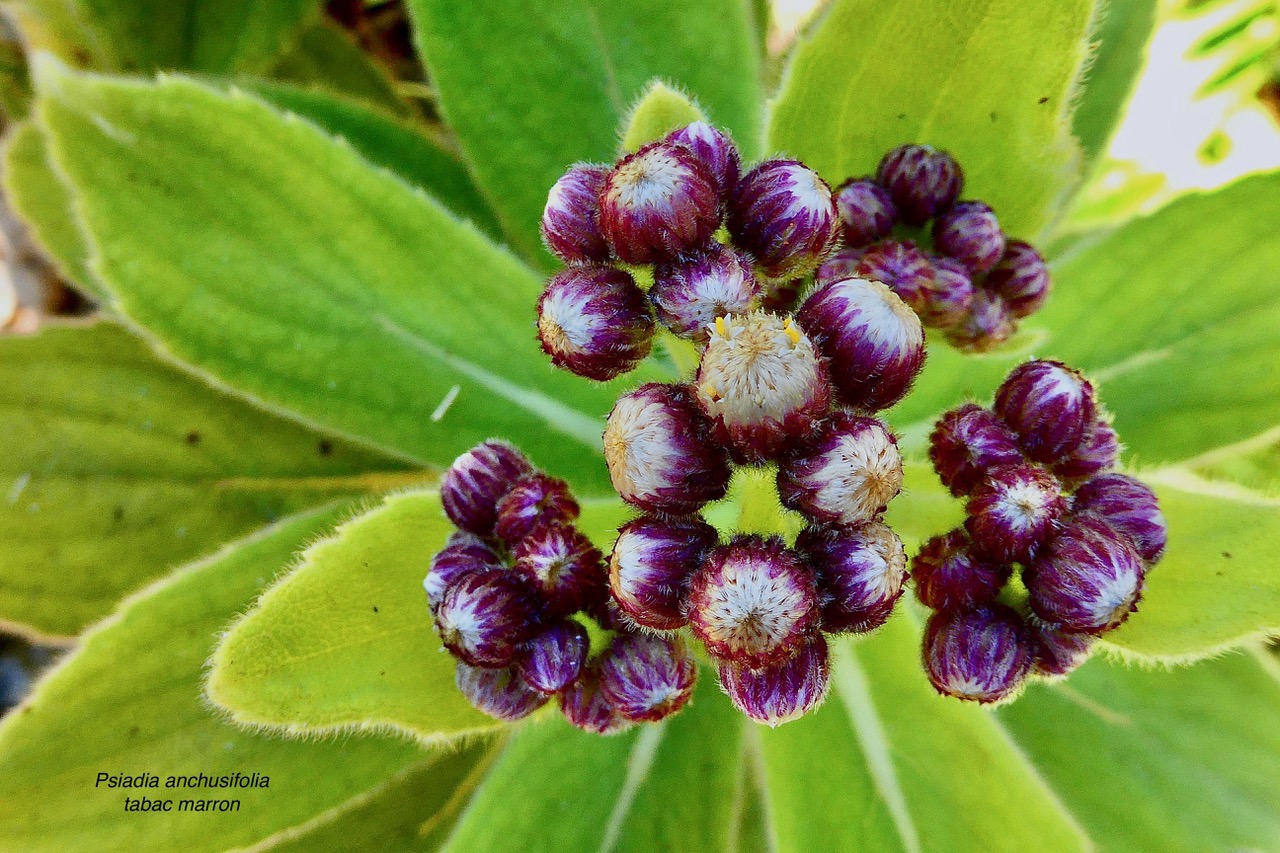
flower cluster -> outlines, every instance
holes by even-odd
[[[476,708],[498,719],[517,721],[557,696],[565,718],[578,727],[601,734],[619,731],[637,721],[656,721],[679,710],[690,698],[696,679],[696,666],[680,639],[641,635],[609,618],[607,582],[602,554],[573,523],[581,510],[565,482],[537,471],[517,449],[498,441],[486,441],[458,457],[441,482],[441,497],[445,512],[458,529],[434,558],[424,582],[428,605],[445,648],[457,659],[456,685]],[[592,658],[588,631],[575,615],[590,614],[603,628],[614,629],[608,646]]]
[[[1119,626],[1137,606],[1147,574],[1164,552],[1166,527],[1154,493],[1136,479],[1114,471],[1119,451],[1118,438],[1096,400],[1093,387],[1080,373],[1059,362],[1034,359],[1014,369],[999,388],[992,409],[969,403],[944,414],[930,437],[930,457],[941,480],[955,496],[966,498],[965,525],[928,541],[913,560],[911,574],[918,599],[933,610],[924,638],[923,659],[927,674],[939,693],[986,703],[1014,697],[1029,674],[1049,678],[1065,675],[1085,660],[1096,637]],[[1021,591],[1008,583],[1020,566]]]

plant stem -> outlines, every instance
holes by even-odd
[[[735,472],[729,495],[737,505],[739,510],[736,527],[737,532],[778,535],[791,540],[805,523],[801,516],[782,507],[776,493],[776,466],[769,465],[761,467],[741,467]]]

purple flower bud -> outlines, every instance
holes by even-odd
[[[695,512],[708,502],[725,497],[731,474],[727,454],[711,437],[712,428],[699,407],[689,386],[649,383],[619,397],[609,416],[604,435],[604,451],[613,486],[623,500],[644,511],[686,514]]]
[[[654,274],[654,283],[649,295],[660,321],[676,335],[704,343],[710,334],[710,326],[718,317],[749,311],[759,296],[761,289],[749,262],[732,249],[714,243],[707,251],[685,261],[657,264]]]
[[[876,518],[900,491],[903,477],[902,459],[894,436],[881,421],[838,410],[821,425],[816,435],[782,460],[777,475],[778,493],[784,506],[798,511],[815,521],[847,525]]]
[[[1098,634],[1111,630],[1121,624],[1136,607],[1142,590],[1144,569],[1141,558],[1126,537],[1104,520],[1089,514],[1073,515],[1059,534],[1049,540],[1024,573],[1024,581],[1029,591],[1031,608],[1038,617],[1069,631]]]
[[[703,121],[697,121],[671,133],[667,138],[668,142],[685,147],[695,155],[712,177],[719,196],[724,200],[735,187],[740,175],[740,155],[733,141],[725,134]]]
[[[994,603],[963,610],[935,612],[927,622],[923,644],[923,662],[930,681],[939,693],[961,699],[987,703],[999,702],[1013,697],[1025,681],[1033,662],[1033,645],[1024,621],[1017,612],[1002,604]]]
[[[541,223],[541,232],[547,248],[560,259],[571,264],[608,262],[610,255],[609,247],[601,231],[599,217],[599,199],[609,171],[608,167],[591,164],[575,164],[553,186],[549,192]]]
[[[869,411],[877,411],[891,406],[905,395],[922,367],[925,359],[924,333],[919,318],[899,297],[883,284],[855,278],[830,283],[815,290],[803,303],[796,319],[828,361],[831,378],[841,404]]]
[[[947,412],[939,419],[930,437],[929,456],[942,483],[956,496],[967,495],[991,471],[997,468],[1019,464],[1024,461],[1015,435],[993,412],[970,402]]]
[[[956,348],[966,352],[979,353],[991,351],[1008,340],[1016,329],[1014,319],[1003,299],[983,286],[975,289],[967,312],[956,324],[946,329],[946,338]]]
[[[575,727],[595,734],[612,735],[625,730],[633,725],[619,713],[601,687],[600,669],[597,663],[592,662],[582,672],[578,679],[560,693],[560,707],[566,719]]]
[[[851,247],[866,245],[889,235],[897,219],[897,210],[888,192],[869,178],[855,179],[851,178],[837,188],[835,195],[835,203],[842,231],[844,244]]]
[[[819,705],[825,698],[829,685],[828,645],[821,634],[812,634],[794,657],[778,665],[753,670],[730,662],[719,664],[719,674],[722,688],[737,708],[753,720],[774,727],[799,718]]]
[[[998,562],[1027,562],[1053,533],[1069,507],[1061,492],[1061,483],[1044,469],[1034,465],[1018,464],[992,470],[973,490],[966,506],[966,528],[980,553]]]
[[[548,523],[571,522],[579,516],[580,508],[565,481],[542,473],[532,473],[519,480],[497,505],[496,536],[509,546],[513,546],[530,533],[538,525]]]
[[[816,173],[799,162],[790,160],[767,160],[742,177],[729,199],[727,225],[735,245],[752,255],[769,278],[789,278],[802,276],[816,269],[835,241],[837,216],[830,188]]]
[[[1053,466],[1054,473],[1062,479],[1076,481],[1097,475],[1114,467],[1118,460],[1120,449],[1118,436],[1111,424],[1096,418],[1087,428],[1083,439],[1078,447]]]
[[[533,468],[521,452],[506,442],[490,440],[477,445],[457,458],[441,480],[440,495],[445,513],[457,527],[482,537],[490,536],[494,530],[497,504],[520,478],[532,472]]]
[[[560,692],[577,678],[585,665],[589,649],[589,639],[586,629],[576,621],[566,620],[556,622],[527,642],[516,661],[515,670],[523,682],[538,692],[552,694]]]
[[[508,667],[494,668],[475,667],[459,661],[456,668],[456,686],[475,708],[499,720],[514,721],[527,717],[547,702],[547,697],[526,686],[513,669]]]
[[[587,378],[604,381],[633,370],[651,351],[655,325],[647,298],[627,272],[603,266],[567,268],[550,280],[538,303],[538,333],[543,349],[557,366]]]
[[[796,550],[814,570],[822,618],[821,629],[828,632],[868,632],[885,624],[902,592],[907,575],[905,550],[900,539],[883,523],[868,521],[849,527],[825,528],[809,526],[797,537]]]
[[[436,614],[436,627],[445,647],[458,658],[472,666],[487,667],[505,667],[514,661],[519,646],[533,631],[536,612],[532,591],[523,579],[505,570],[488,570],[468,573],[459,578],[447,588]]]
[[[918,226],[949,208],[959,196],[963,186],[963,173],[960,166],[950,154],[922,144],[906,144],[887,152],[879,166],[876,179],[889,193],[895,204],[902,220],[911,225]]]
[[[716,437],[728,446],[733,457],[743,463],[760,463],[776,456],[786,443],[808,434],[830,406],[831,389],[825,369],[809,339],[787,318],[761,312],[755,313],[717,318],[700,364],[696,380],[696,394],[699,405],[713,423]]]
[[[815,282],[819,287],[833,282],[857,277],[857,265],[867,247],[858,248],[843,248],[827,256],[815,274]]]
[[[936,610],[959,610],[994,601],[1012,574],[1011,566],[984,559],[974,551],[965,529],[959,528],[942,535],[933,537],[924,544],[914,558],[911,567],[911,576],[917,597],[922,604]]]
[[[1094,477],[1079,487],[1075,493],[1073,510],[1077,513],[1088,513],[1101,517],[1128,539],[1146,563],[1153,564],[1161,558],[1167,541],[1167,525],[1155,495],[1146,485],[1134,478],[1123,474],[1113,473]]]
[[[1031,244],[1018,240],[1010,240],[1002,258],[988,274],[983,285],[1004,300],[1012,316],[1019,318],[1028,316],[1039,310],[1047,299],[1050,287],[1050,272],[1044,260]]]
[[[688,606],[691,627],[713,657],[753,668],[780,663],[794,655],[819,618],[813,571],[777,537],[766,538],[754,535],[739,535],[728,544],[714,548],[693,578]]]
[[[636,722],[656,722],[681,710],[691,697],[697,678],[697,665],[689,653],[683,639],[637,634],[618,634],[600,659],[600,675],[601,687],[611,703],[624,718]]]
[[[622,159],[607,177],[601,196],[601,220],[603,233],[619,259],[630,264],[650,264],[675,258],[703,247],[710,241],[720,222],[720,198],[715,178],[709,173],[699,157],[686,147],[659,140]]]
[[[934,283],[935,271],[927,255],[911,241],[885,240],[866,248],[855,266],[855,277],[881,282],[886,285],[915,311],[922,311],[926,306],[928,294]]]
[[[488,569],[503,569],[504,565],[500,556],[484,541],[470,533],[459,531],[451,535],[444,548],[433,557],[430,569],[423,583],[431,613],[435,615],[447,588],[463,575]]]
[[[937,251],[962,263],[969,272],[976,275],[991,269],[1005,255],[1006,239],[992,208],[980,201],[963,201],[953,206],[935,220],[933,228],[934,247]]]
[[[923,305],[917,310],[923,323],[934,328],[948,328],[958,325],[965,317],[975,297],[975,288],[968,272],[958,261],[948,257],[936,256],[930,258],[934,271],[933,279],[923,294]]]
[[[760,302],[760,309],[767,312],[782,315],[793,313],[797,303],[806,285],[805,278],[795,279],[766,280],[764,287],[764,294]]]
[[[1048,624],[1032,615],[1027,621],[1035,649],[1034,663],[1032,673],[1046,680],[1062,678],[1087,661],[1096,639],[1091,635],[1064,631],[1058,626]]]
[[[546,613],[550,616],[566,616],[607,595],[606,578],[602,554],[585,535],[570,524],[550,523],[538,526],[514,547],[515,571],[521,574],[540,591]]]
[[[1077,371],[1060,362],[1045,360],[1031,360],[1020,365],[1011,372],[997,391],[993,410],[1017,435],[1023,451],[1033,460],[1046,463],[1056,462],[1074,451],[1081,443],[1095,416],[1094,392],[1091,384]]]
[[[610,583],[613,597],[619,608],[639,626],[656,630],[673,630],[685,625],[684,603],[691,578],[700,565],[707,551],[716,544],[717,534],[714,528],[699,519],[674,519],[643,516],[629,522],[621,527],[610,558]]]

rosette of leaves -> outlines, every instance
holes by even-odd
[[[1055,221],[1079,186],[1074,137],[1106,139],[1131,83],[1142,38],[1102,45],[1110,60],[1092,80],[1085,72],[1101,4],[834,0],[778,66],[762,56],[758,3],[413,1],[407,4],[445,134],[426,131],[392,88],[352,85],[348,58],[363,56],[307,4],[235,4],[237,27],[195,2],[123,15],[123,3],[20,3],[33,52],[30,120],[10,130],[4,164],[6,193],[60,269],[101,305],[99,318],[0,341],[4,490],[0,490],[0,617],[9,628],[73,646],[0,726],[0,846],[7,850],[558,850],[974,850],[1275,848],[1280,845],[1280,679],[1261,637],[1280,628],[1280,507],[1263,453],[1280,428],[1280,250],[1271,235],[1280,174],[1259,174],[1079,241],[1053,243]],[[531,312],[550,262],[536,235],[546,190],[572,161],[605,161],[701,114],[757,155],[787,151],[833,182],[870,171],[885,150],[911,140],[951,150],[1012,235],[1055,245],[1053,298],[1009,346],[976,359],[936,345],[915,391],[888,415],[917,461],[934,418],[965,399],[986,400],[1011,366],[1033,353],[1077,365],[1103,389],[1132,472],[1156,489],[1170,524],[1169,553],[1151,577],[1141,610],[1066,682],[1036,685],[996,712],[936,697],[919,669],[920,611],[908,605],[874,636],[833,642],[833,691],[821,710],[773,731],[747,723],[705,677],[692,705],[674,719],[609,738],[580,734],[549,714],[503,728],[466,705],[427,617],[420,579],[449,531],[431,482],[458,453],[485,437],[507,437],[583,496],[582,524],[602,549],[628,512],[612,497],[599,450],[603,413],[626,384],[678,378],[679,358],[654,357],[626,378],[602,387],[548,369],[533,336]],[[244,792],[239,815],[124,814],[122,791],[93,788],[96,774],[234,772],[267,774],[271,787]],[[913,462],[889,520],[912,547],[962,514],[924,462]],[[730,500],[715,513],[761,515]]]

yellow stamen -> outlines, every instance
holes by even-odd
[[[798,329],[794,326],[792,321],[789,317],[785,323],[783,331],[787,336],[792,341],[793,345],[797,345],[801,342],[802,336]]]
[[[728,337],[728,331],[723,317],[717,317],[715,321],[715,332],[722,337]]]

